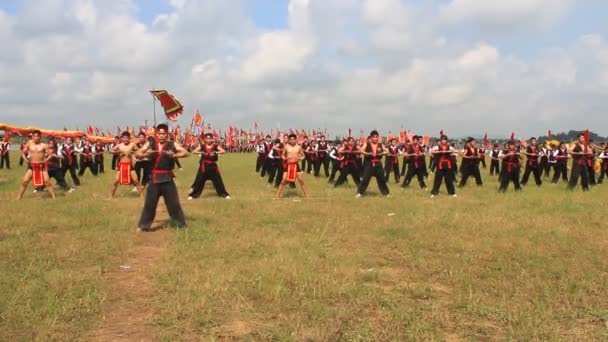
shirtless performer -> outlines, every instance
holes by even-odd
[[[297,179],[303,191],[305,198],[308,197],[307,188],[304,183],[303,170],[300,170],[299,164],[305,159],[304,149],[301,146],[296,144],[297,135],[293,134],[289,134],[287,143],[284,148],[282,157],[285,163],[283,178],[278,188],[275,199],[279,199],[284,188],[289,183],[293,183]]]
[[[30,181],[33,180],[33,185],[35,188],[45,186],[53,199],[56,198],[54,189],[50,181],[46,166],[46,162],[50,159],[51,155],[47,144],[41,143],[41,133],[38,129],[32,132],[32,139],[26,143],[21,153],[22,157],[29,165],[29,166],[23,178],[17,199],[21,199]]]
[[[118,155],[117,167],[115,179],[112,185],[111,194],[111,198],[113,197],[117,189],[118,185],[129,185],[134,184],[141,197],[143,194],[143,189],[138,180],[137,174],[132,167],[133,158],[138,148],[136,144],[130,142],[130,133],[125,131],[120,136],[121,143],[115,146],[111,149],[111,153]]]

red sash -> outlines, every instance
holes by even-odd
[[[119,164],[120,180],[120,184],[123,185],[131,185],[131,166],[132,168],[131,162],[120,162]]]
[[[31,166],[33,172],[32,176],[33,186],[36,187],[40,187],[45,185],[43,172],[45,171],[45,164],[43,163],[32,163]]]
[[[299,171],[299,164],[300,163],[297,162],[293,163],[287,163],[286,174],[287,172],[286,179],[289,182],[295,182],[296,180],[297,174]]]

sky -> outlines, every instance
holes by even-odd
[[[153,122],[154,108],[149,89],[167,89],[184,104],[185,110],[180,123],[187,126],[197,108],[215,128],[233,124],[248,130],[256,122],[265,129],[326,128],[335,134],[376,128],[385,133],[405,128],[417,133],[436,135],[441,129],[451,136],[480,135],[507,137],[512,132],[526,137],[576,129],[590,129],[604,136],[608,133],[608,25],[608,0],[181,0],[0,0],[0,122],[48,128],[82,128],[89,124],[105,129]],[[165,116],[157,106],[158,122]]]

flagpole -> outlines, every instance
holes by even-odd
[[[152,98],[153,96],[153,106],[154,122],[154,126],[155,128],[157,124],[156,121],[156,100],[153,94]],[[155,90],[153,87],[153,91]]]

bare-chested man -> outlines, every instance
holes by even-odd
[[[297,135],[293,134],[289,134],[287,143],[284,148],[282,157],[285,162],[283,177],[276,194],[276,199],[280,198],[285,185],[295,182],[297,179],[303,191],[305,199],[308,196],[307,188],[304,183],[303,170],[300,170],[300,162],[305,159],[305,154],[303,148],[299,145],[296,144]]]
[[[33,179],[33,186],[36,187],[46,186],[53,199],[55,199],[55,194],[54,189],[50,182],[48,173],[46,167],[46,162],[50,159],[51,155],[49,151],[48,145],[41,142],[41,133],[38,129],[32,132],[32,139],[26,143],[21,153],[22,157],[29,165],[29,166],[23,178],[17,199],[21,199],[31,179]]]
[[[138,149],[136,144],[130,142],[130,133],[126,131],[121,134],[120,140],[122,142],[111,149],[111,153],[118,155],[117,169],[115,179],[112,185],[111,193],[111,197],[113,197],[117,189],[118,185],[129,185],[134,184],[141,196],[143,193],[143,189],[138,180],[137,173],[132,169],[133,158]]]

